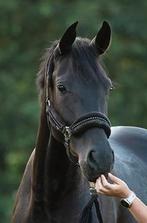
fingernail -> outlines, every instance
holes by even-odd
[[[104,177],[106,176],[102,174],[103,179]]]

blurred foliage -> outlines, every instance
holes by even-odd
[[[107,20],[111,23],[113,31],[113,39],[110,51],[104,56],[104,61],[109,72],[108,73],[114,82],[115,88],[110,95],[109,104],[109,117],[114,125],[134,125],[143,127],[147,127],[147,118],[146,114],[147,106],[147,93],[146,89],[147,85],[146,63],[147,53],[146,47],[147,43],[147,14],[146,12],[147,4],[146,0],[135,1],[127,0],[122,1],[118,0],[105,1],[107,0],[95,0],[91,1],[87,0],[35,0],[28,0],[24,1],[20,0],[16,0],[6,1],[0,0],[0,67],[1,71],[0,78],[0,88],[1,92],[0,97],[0,113],[0,156],[1,160],[0,165],[0,223],[6,223],[10,222],[10,215],[15,194],[17,189],[28,158],[34,146],[38,123],[39,109],[35,82],[36,74],[38,69],[39,59],[44,51],[44,48],[48,47],[53,40],[60,38],[66,27],[75,21],[79,20],[79,35],[93,38],[103,20]]]

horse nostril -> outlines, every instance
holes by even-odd
[[[87,156],[87,163],[91,169],[97,171],[97,172],[106,173],[110,171],[113,167],[114,161],[114,154],[113,150],[112,150],[108,152],[104,151],[106,152],[100,152],[95,150],[91,150],[91,152],[90,150]]]
[[[96,159],[95,158],[96,156],[95,155],[96,151],[92,150],[91,150],[88,155],[87,160],[88,161],[91,163],[96,163]]]

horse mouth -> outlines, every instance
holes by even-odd
[[[108,177],[108,172],[109,174],[110,170],[104,170],[106,171],[100,170],[99,171],[94,169],[90,167],[85,163],[84,162],[81,166],[82,172],[85,177],[86,177],[89,182],[91,182],[95,183],[98,178],[103,174],[106,178],[107,179]]]
[[[103,174],[106,178],[107,180],[108,178],[108,173],[100,173],[94,176],[86,176],[87,180],[90,182],[96,183],[96,180]]]

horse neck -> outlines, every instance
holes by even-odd
[[[79,167],[70,161],[69,160],[66,153],[66,150],[63,144],[59,143],[51,134],[50,139],[50,141],[48,147],[45,166],[45,197],[47,198],[47,202],[49,206],[53,208],[54,204],[54,203],[58,203],[71,193],[76,192],[74,191],[78,190],[79,184],[81,180],[81,176],[80,172]]]
[[[42,108],[40,120],[40,125],[38,130],[38,134],[34,159],[33,166],[32,185],[32,189],[31,204],[34,211],[38,212],[38,205],[46,206],[50,209],[55,207],[57,204],[60,205],[60,200],[62,203],[63,198],[69,200],[71,205],[71,200],[73,199],[77,208],[80,202],[84,203],[80,196],[85,197],[85,193],[89,194],[88,188],[81,174],[80,168],[74,164],[70,162],[66,154],[66,150],[64,146],[60,143],[52,136],[50,132],[47,124],[45,102]]]

